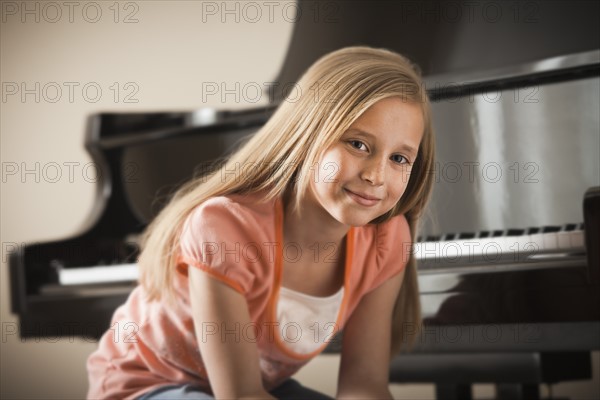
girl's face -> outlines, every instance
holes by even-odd
[[[342,136],[340,140],[326,150],[318,165],[314,167],[309,197],[339,222],[351,226],[362,226],[393,208],[405,191],[411,172],[412,166],[416,159],[424,128],[422,110],[419,104],[411,103],[396,97],[379,100],[361,115]]]

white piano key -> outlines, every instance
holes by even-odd
[[[511,255],[512,260],[516,261],[520,259],[533,251],[536,247],[531,245],[531,239],[529,235],[525,234],[517,236],[510,236],[506,237],[504,250],[507,255]]]
[[[538,233],[529,235],[530,237],[530,242],[536,245],[538,250],[540,251],[545,249],[544,237],[544,233]]]
[[[441,251],[442,256],[446,259],[455,260],[462,256],[462,249],[458,241],[448,241],[444,242],[440,242],[442,246]]]
[[[470,253],[470,258],[482,258],[487,261],[494,261],[500,258],[502,254],[504,245],[504,241],[497,237],[492,237],[490,238],[485,238],[472,240],[468,246],[468,250]]]
[[[574,248],[578,249],[585,248],[585,234],[583,230],[577,230],[571,232],[570,237],[571,246]]]
[[[464,240],[457,241],[457,243],[460,247],[460,252],[463,258],[468,260],[472,260],[476,257],[478,257],[481,255],[483,246],[480,239],[466,239]]]
[[[138,278],[138,265],[134,263],[132,264],[127,264],[104,266],[65,268],[58,271],[59,283],[62,285],[78,285],[102,283],[125,282],[136,281]]]
[[[558,242],[557,233],[555,232],[546,232],[548,233],[543,233],[542,237],[544,245],[544,249],[545,251],[558,249]]]
[[[416,244],[414,249],[415,253],[415,259],[438,259],[442,256],[441,247],[443,242],[422,242]]]
[[[523,254],[531,255],[532,254],[537,254],[541,252],[542,250],[543,244],[540,244],[535,236],[536,235],[526,235],[526,238],[522,241],[522,245],[521,250]]]
[[[500,250],[501,255],[502,254],[510,252],[510,248],[509,248],[511,244],[508,237],[499,236],[497,237],[493,237],[491,242],[490,243],[490,247],[492,244],[496,244],[495,248]]]
[[[561,231],[556,233],[557,239],[558,248],[561,249],[570,249],[571,247],[571,241],[570,237],[571,235],[571,231]]]
[[[519,237],[519,249],[521,254],[525,255],[538,254],[542,249],[543,245],[539,243],[538,238],[534,235],[525,235]]]
[[[499,242],[498,237],[492,237],[486,238],[478,239],[478,243],[473,249],[473,256],[482,257],[487,261],[491,261],[496,260],[501,256],[502,252],[502,248],[503,244],[501,240]]]

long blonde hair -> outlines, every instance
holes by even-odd
[[[411,236],[415,237],[418,220],[429,197],[433,181],[430,173],[434,157],[434,145],[429,102],[418,69],[402,56],[389,50],[364,47],[349,47],[327,54],[318,60],[308,69],[295,86],[293,95],[282,102],[267,123],[217,169],[206,176],[196,177],[179,188],[168,203],[146,228],[141,239],[141,251],[138,261],[140,268],[140,282],[145,289],[149,301],[165,299],[171,302],[173,294],[171,282],[175,272],[179,246],[179,237],[183,223],[192,210],[207,199],[216,196],[264,191],[266,200],[272,200],[291,188],[295,198],[291,198],[292,207],[299,210],[310,179],[310,168],[318,162],[323,151],[335,143],[356,119],[375,102],[390,97],[400,97],[408,102],[422,106],[424,125],[423,136],[406,190],[401,199],[390,211],[370,223],[381,223],[398,214],[404,214],[410,226]],[[402,288],[396,301],[393,319],[393,353],[397,352],[403,343],[412,344],[421,324],[420,304],[415,262],[411,251]],[[244,169],[243,178],[230,172]]]

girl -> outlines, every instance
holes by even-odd
[[[116,310],[111,327],[88,360],[89,398],[162,399],[329,398],[293,381],[291,376],[322,351],[333,335],[344,329],[337,398],[391,398],[388,388],[389,359],[419,326],[420,318],[416,270],[410,252],[417,222],[429,196],[434,149],[429,102],[416,68],[401,55],[382,49],[352,46],[321,57],[303,76],[296,87],[299,99],[284,101],[266,125],[210,176],[199,178],[183,186],[144,232],[140,257],[140,284],[131,294],[126,303]]]

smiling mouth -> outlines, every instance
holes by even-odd
[[[369,207],[375,205],[381,200],[376,198],[371,197],[367,198],[362,196],[347,189],[344,189],[347,195],[353,200],[360,205]]]

